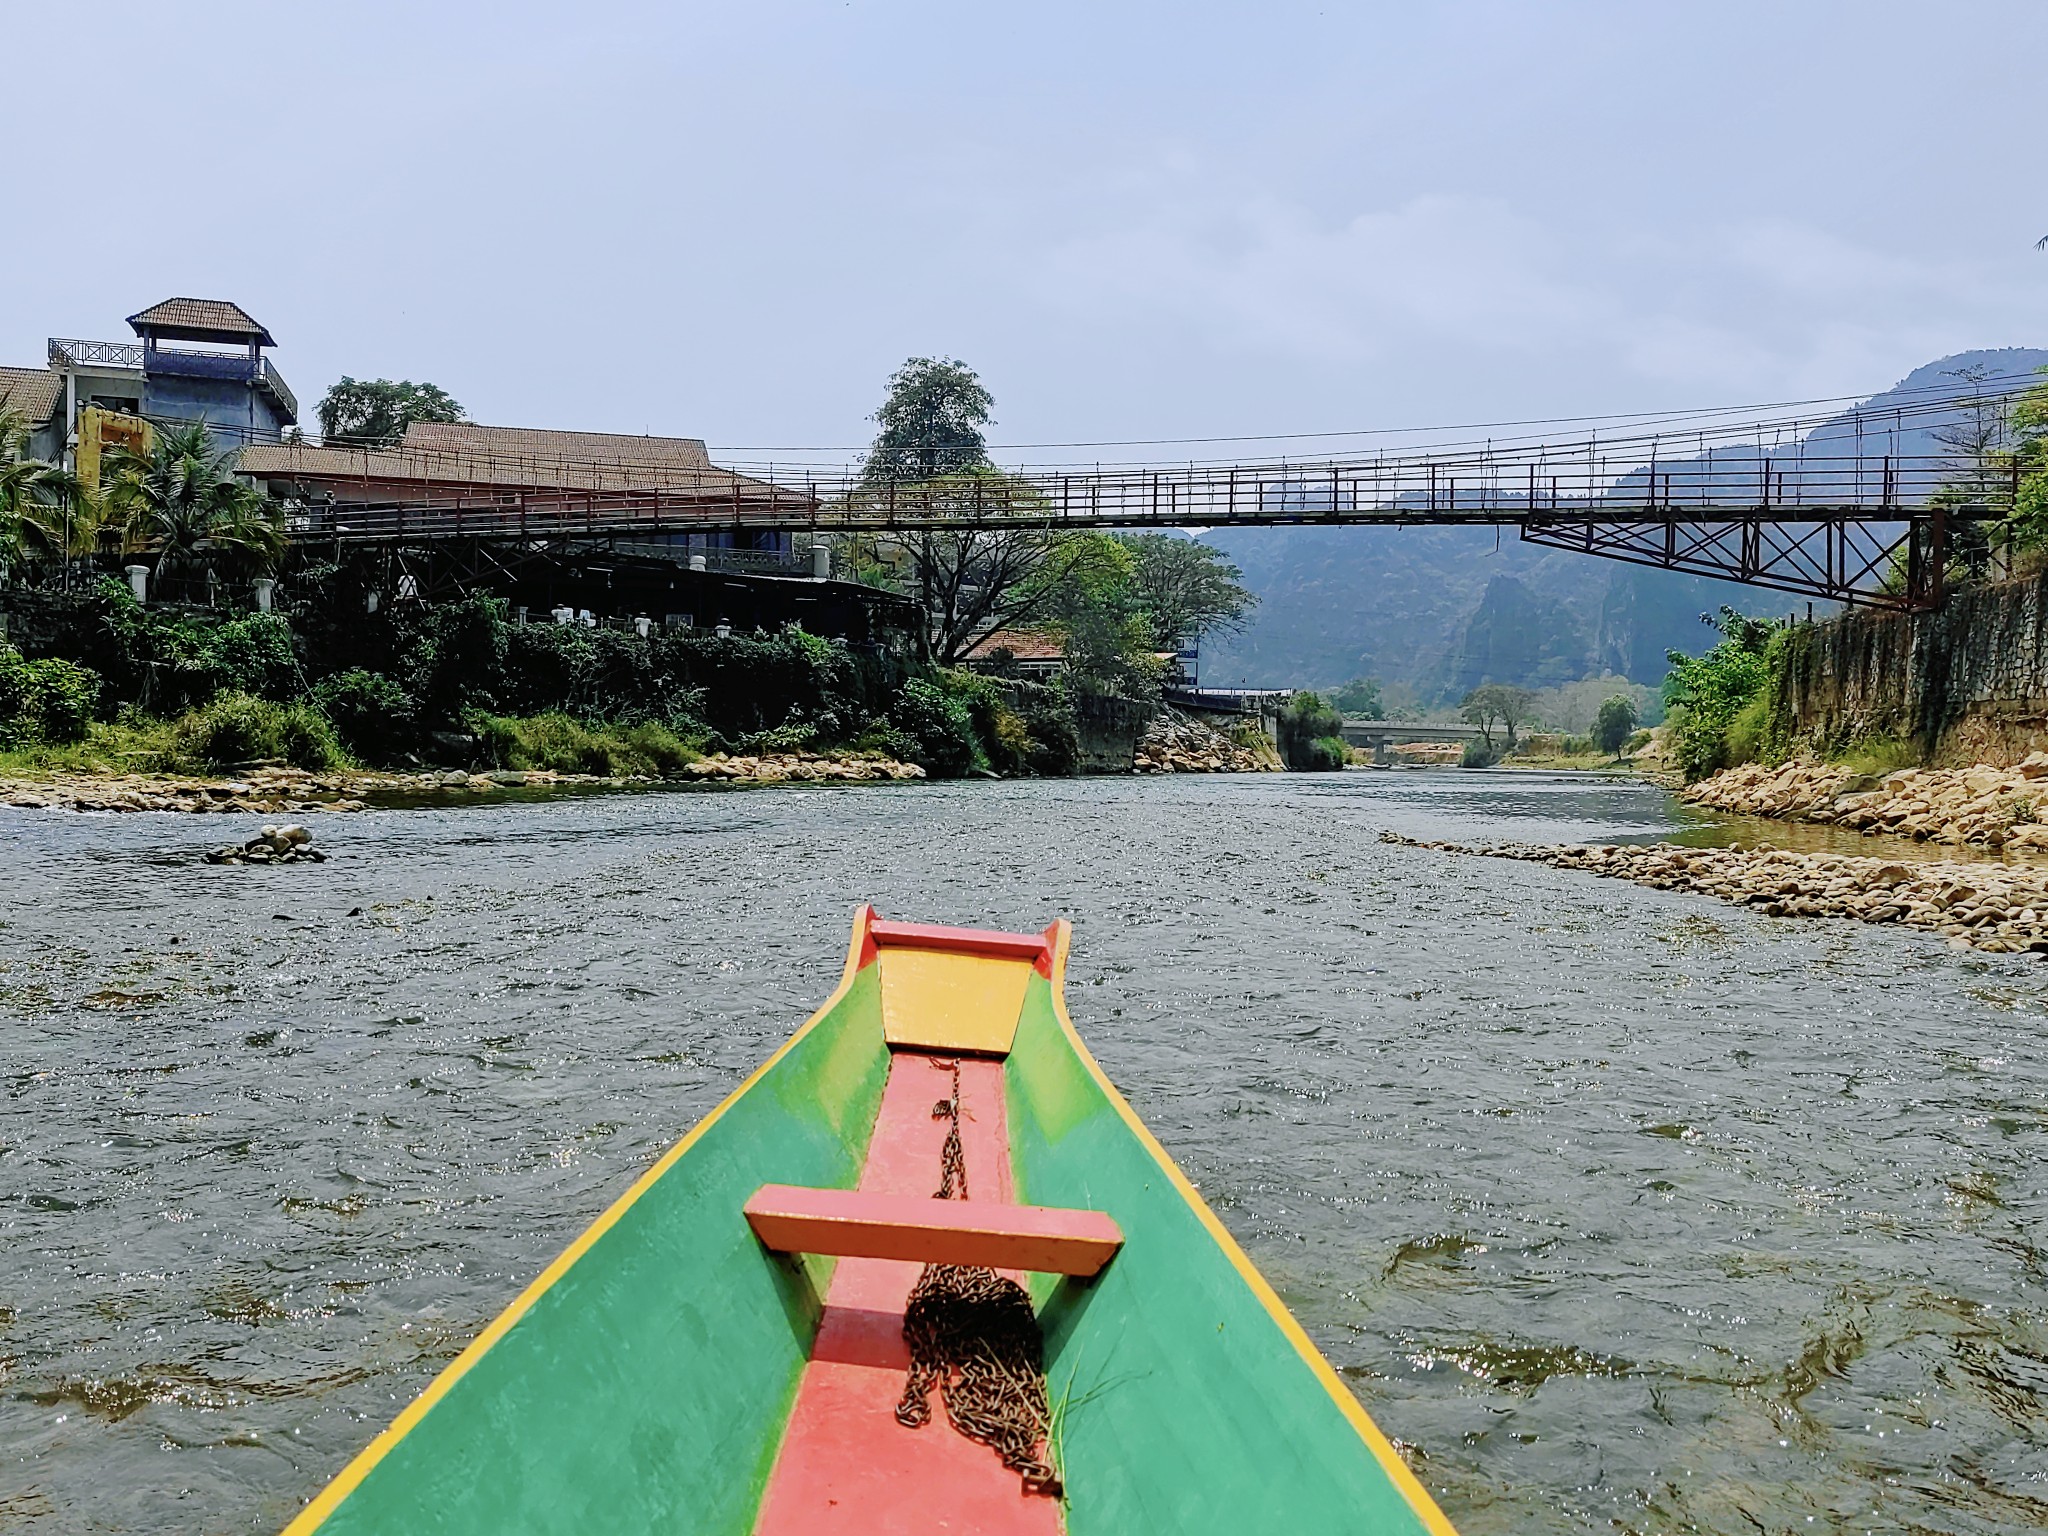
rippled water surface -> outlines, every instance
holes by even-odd
[[[0,1527],[54,1532],[273,1531],[665,1146],[757,1063],[833,986],[856,902],[893,916],[1037,928],[1058,914],[1075,920],[1072,1013],[1104,1063],[1465,1531],[2020,1531],[2048,1523],[2048,1294],[2042,1247],[2048,970],[1892,928],[1786,919],[1564,871],[1379,844],[1377,833],[1546,840],[1660,835],[1678,822],[1657,790],[1564,777],[1361,773],[660,794],[326,818],[326,866],[214,869],[195,860],[231,830],[222,819],[0,813]]]

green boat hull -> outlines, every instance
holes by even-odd
[[[950,957],[940,991],[886,990],[870,912],[861,913],[841,986],[792,1040],[629,1190],[304,1510],[285,1536],[389,1536],[393,1533],[749,1533],[763,1528],[765,1499],[776,1478],[819,1478],[821,1469],[779,1467],[838,1265],[869,1261],[771,1253],[740,1213],[764,1184],[850,1191],[861,1183],[904,1014],[924,999],[941,1012],[986,981],[1011,1033],[1000,1079],[1011,1178],[1018,1203],[1108,1213],[1123,1233],[1123,1247],[1096,1279],[1031,1275],[1053,1421],[1048,1452],[1065,1481],[1057,1509],[1019,1492],[1018,1530],[1055,1524],[1076,1536],[1255,1531],[1451,1532],[1430,1497],[1086,1052],[1063,1009],[1066,925],[1047,931],[1044,962],[1023,974],[1020,1003],[1004,961]]]

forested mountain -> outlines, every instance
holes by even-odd
[[[1246,631],[1207,642],[1201,676],[1214,686],[1327,686],[1357,675],[1375,675],[1432,703],[1454,699],[1483,681],[1542,688],[1608,672],[1653,685],[1663,679],[1667,649],[1697,650],[1712,640],[1698,618],[1725,603],[1754,614],[1805,612],[1805,602],[1782,593],[1654,570],[1523,543],[1511,527],[1336,528],[1304,526],[1218,530],[1204,536],[1238,562],[1261,603]],[[2048,365],[2048,350],[2005,348],[1963,353],[1928,364],[1852,412],[1843,412],[1797,441],[1768,441],[1659,465],[1682,485],[1732,475],[1756,476],[1761,458],[1792,481],[1812,456],[1862,455],[1876,480],[1886,455],[1930,455],[1942,451],[1936,432],[1962,418],[1904,414],[1906,405],[1969,388],[1968,373],[1980,369],[1990,388]]]

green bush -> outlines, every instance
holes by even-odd
[[[1078,728],[1071,703],[1056,689],[1039,690],[1049,698],[1024,697],[1019,700],[1019,719],[1027,734],[1026,759],[1030,773],[1046,777],[1063,777],[1078,774],[1081,754]]]
[[[1723,732],[1723,757],[1726,764],[1738,764],[1756,761],[1768,754],[1771,719],[1771,700],[1767,692],[1761,690],[1743,704],[1728,722]]]
[[[870,722],[855,739],[853,746],[856,751],[875,753],[903,762],[915,761],[921,745],[917,740],[894,726],[885,716]]]
[[[306,705],[282,705],[239,692],[225,694],[174,722],[172,747],[180,761],[212,768],[231,768],[243,763],[279,760],[312,772],[340,766],[347,760],[330,722],[316,710]]]
[[[71,744],[84,739],[91,724],[103,682],[94,670],[54,656],[28,662],[13,648],[0,643],[0,747]]]
[[[531,717],[471,716],[471,723],[487,758],[501,768],[612,776],[677,774],[700,755],[694,746],[664,726],[650,721],[631,726],[589,724],[564,713],[554,712]]]
[[[1341,737],[1343,716],[1320,695],[1309,691],[1297,691],[1280,709],[1278,715],[1279,748],[1286,766],[1293,771],[1329,771],[1342,768],[1348,759],[1348,751]]]
[[[1079,735],[1072,703],[1064,688],[958,670],[941,673],[940,683],[946,692],[966,706],[973,725],[980,762],[999,772],[1012,775],[1070,776],[1077,771],[1080,756]]]
[[[1725,605],[1710,621],[1723,638],[1703,655],[1691,658],[1675,650],[1667,653],[1671,668],[1663,687],[1680,770],[1688,782],[1703,778],[1733,763],[1767,755],[1773,748],[1769,690],[1776,658],[1783,653],[1782,624],[1775,620],[1750,618]]]
[[[896,729],[915,743],[910,760],[924,767],[929,775],[940,777],[960,777],[976,766],[977,745],[973,719],[966,704],[935,685],[917,678],[907,682],[891,707],[888,717]]]
[[[1467,741],[1461,753],[1460,766],[1464,768],[1490,768],[1499,761],[1499,753],[1483,740],[1475,738]]]
[[[750,754],[786,754],[810,749],[816,741],[818,730],[814,723],[806,721],[790,721],[780,726],[743,735],[738,743],[739,751]]]
[[[1301,771],[1335,771],[1343,769],[1348,764],[1350,753],[1348,745],[1340,736],[1326,736],[1311,739],[1301,750],[1300,759],[1294,766]]]
[[[278,614],[257,613],[212,624],[184,621],[193,638],[197,671],[209,692],[239,692],[283,702],[301,695],[305,686],[289,623]]]
[[[367,761],[388,765],[412,749],[418,738],[415,701],[398,683],[386,675],[358,668],[335,674],[321,680],[314,690],[314,699],[352,755]]]
[[[469,707],[490,708],[502,679],[511,631],[503,598],[475,592],[455,602],[400,604],[390,620],[389,632],[392,660],[389,670],[419,706],[426,721],[433,725],[454,724]]]

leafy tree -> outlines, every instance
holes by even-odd
[[[2004,533],[2015,549],[2038,549],[2048,544],[2048,381],[2034,386],[2022,395],[2012,410],[2013,455],[2020,473],[2014,509],[2005,522]]]
[[[1781,621],[1748,617],[1724,605],[1717,614],[1700,616],[1720,633],[1722,640],[1698,658],[1675,650],[1668,653],[1671,669],[1664,683],[1680,768],[1687,780],[1702,778],[1728,765],[1734,755],[1732,738],[1742,727],[1744,715],[1767,703],[1766,689],[1771,675],[1769,652],[1782,627]]]
[[[1460,715],[1463,720],[1479,728],[1489,752],[1495,747],[1493,732],[1497,728],[1503,731],[1505,749],[1512,752],[1517,740],[1517,727],[1530,718],[1534,698],[1529,690],[1502,684],[1485,684],[1474,689],[1461,701]]]
[[[1602,703],[1596,716],[1591,733],[1594,744],[1599,751],[1611,755],[1618,754],[1636,727],[1638,716],[1633,700],[1621,695],[1614,695]]]
[[[983,427],[992,423],[993,398],[974,372],[963,363],[953,359],[913,357],[888,379],[886,399],[873,418],[880,428],[863,473],[869,485],[928,481],[988,467]]]
[[[1118,540],[1131,555],[1128,580],[1149,625],[1153,650],[1166,650],[1211,632],[1239,629],[1259,599],[1242,585],[1242,571],[1218,550],[1203,541],[1176,534],[1147,532],[1122,536]]]
[[[235,477],[235,450],[215,450],[204,423],[154,430],[145,449],[117,447],[103,461],[112,481],[103,494],[109,513],[121,527],[126,550],[155,553],[157,574],[176,564],[200,564],[208,554],[218,550],[260,564],[274,560],[286,543],[281,510],[269,498]]]
[[[1085,693],[1150,698],[1158,696],[1163,670],[1157,657],[1153,626],[1133,579],[1137,558],[1126,543],[1108,535],[1085,533],[1068,536],[1056,585],[1050,591],[1045,623],[1063,638],[1069,678]]]
[[[351,754],[376,765],[395,761],[414,745],[417,729],[415,700],[398,684],[386,675],[357,667],[324,677],[315,689],[315,700]]]
[[[1053,621],[1071,584],[1095,579],[1100,567],[1114,559],[1112,541],[1097,534],[1054,531],[1032,516],[1033,498],[991,468],[930,483],[920,491],[940,511],[954,498],[964,506],[999,507],[971,528],[923,530],[903,536],[912,590],[927,618],[927,641],[934,660],[943,665],[956,665],[993,632]]]
[[[467,420],[459,403],[443,389],[434,384],[380,379],[359,381],[345,375],[323,395],[316,409],[325,442],[384,448],[400,442],[408,426],[413,422],[458,423]]]
[[[1387,718],[1378,678],[1354,677],[1331,691],[1330,703],[1345,716],[1355,718],[1378,719]]]
[[[864,472],[864,496],[885,495],[891,486],[916,484],[919,503],[942,512],[953,506],[976,520],[971,528],[922,530],[900,536],[910,570],[910,586],[926,616],[929,651],[941,665],[955,665],[998,629],[1023,627],[1050,618],[1064,588],[1104,561],[1107,542],[1099,536],[1059,532],[1047,527],[1037,497],[987,461],[981,428],[991,420],[992,399],[973,372],[957,361],[913,357],[890,379],[887,397],[875,417],[881,428]]]

